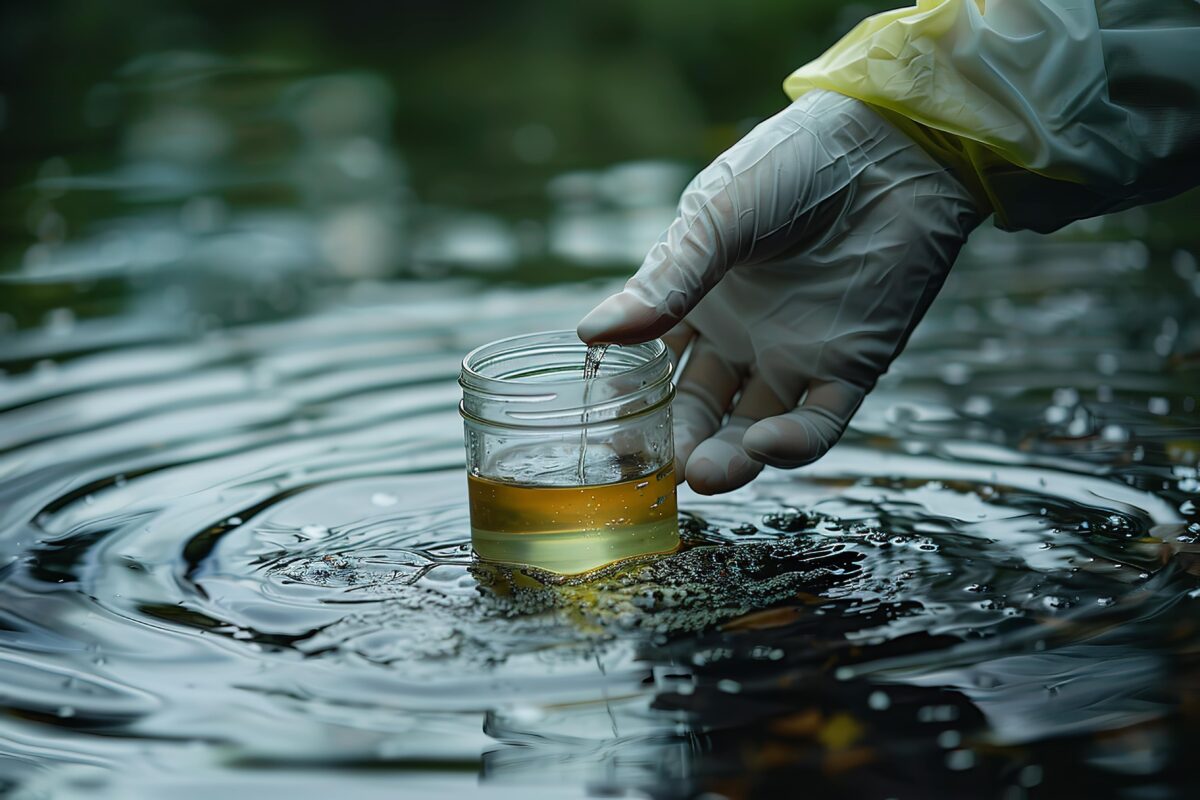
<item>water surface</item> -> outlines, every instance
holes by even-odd
[[[553,201],[535,227],[478,212],[427,210],[391,190],[402,170],[386,138],[371,129],[372,81],[301,84],[288,90],[311,137],[263,173],[240,163],[233,185],[210,163],[190,171],[168,118],[151,115],[110,170],[77,175],[51,163],[37,189],[52,204],[91,191],[113,204],[75,238],[31,246],[0,280],[7,297],[0,361],[0,785],[20,797],[253,797],[267,791],[295,796],[773,797],[802,785],[819,797],[1180,797],[1195,785],[1191,755],[1200,740],[1200,554],[1196,259],[1187,249],[1142,245],[1147,211],[1055,237],[1015,237],[981,229],[909,348],[865,405],[845,441],[820,463],[796,472],[769,471],[744,490],[711,499],[680,490],[682,553],[565,586],[476,568],[471,559],[456,375],[462,353],[499,336],[571,326],[612,284],[584,280],[608,240],[594,232],[667,215],[677,165],[622,165],[657,187],[629,206]],[[331,96],[362,100],[361,131],[322,128]],[[246,178],[294,190],[304,201],[241,198]]]

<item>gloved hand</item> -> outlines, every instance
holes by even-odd
[[[762,124],[701,172],[682,194],[677,216],[622,291],[604,300],[579,323],[578,334],[585,343],[636,343],[662,336],[677,359],[689,348],[674,407],[677,474],[701,494],[727,492],[752,480],[766,464],[788,468],[815,462],[838,440],[864,397],[900,351],[942,284],[965,239],[982,217],[972,197],[950,172],[863,103],[831,92],[811,91]]]

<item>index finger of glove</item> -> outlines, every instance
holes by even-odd
[[[603,343],[632,344],[646,341],[664,334],[677,324],[723,277],[737,249],[738,217],[734,195],[727,186],[728,177],[714,165],[708,168],[681,197],[678,215],[658,241],[650,249],[641,266],[622,291],[606,299],[588,314],[578,325],[578,336],[588,344]]]
[[[696,337],[696,330],[685,322],[680,322],[664,335],[663,333],[662,339],[667,348],[673,368],[678,369],[683,358],[688,348]]]

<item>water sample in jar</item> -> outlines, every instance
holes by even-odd
[[[579,574],[634,557],[671,552],[679,547],[671,422],[671,363],[662,342],[611,347],[586,381],[582,370],[587,349],[572,330],[516,336],[477,348],[464,359],[461,378],[472,536],[475,553],[485,561],[534,567],[564,575]]]

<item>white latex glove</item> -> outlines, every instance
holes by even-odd
[[[900,351],[935,296],[980,213],[961,183],[922,149],[862,103],[834,93],[814,90],[760,125],[696,177],[682,195],[677,217],[621,292],[603,301],[580,322],[577,333],[584,342],[636,343],[663,336],[676,359],[689,348],[674,407],[677,474],[699,492],[709,494],[732,490],[752,480],[766,464],[788,468],[809,464],[823,455],[840,437],[861,402]]]

